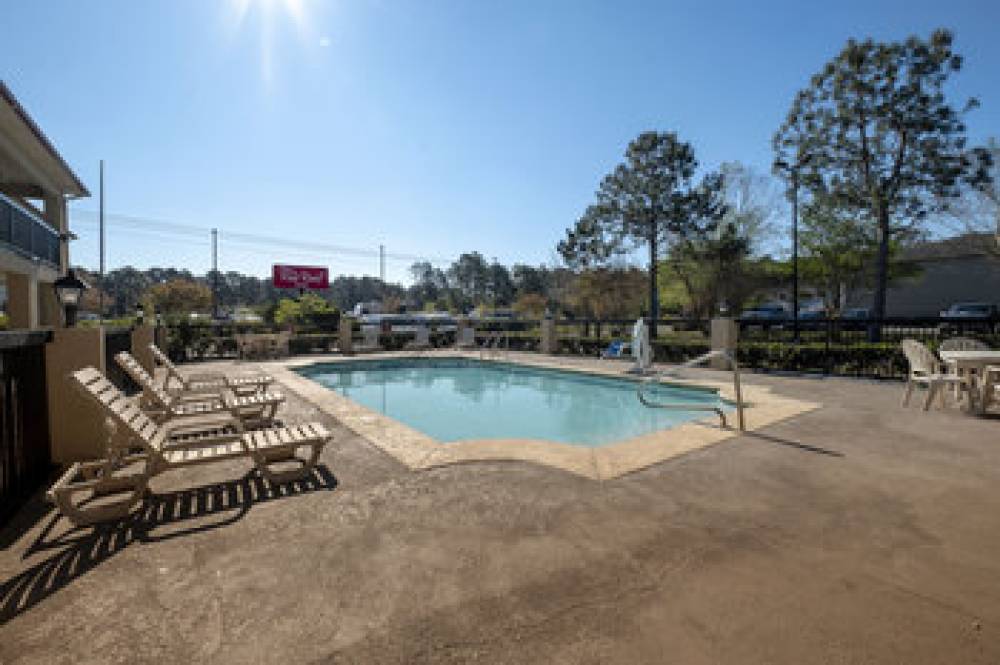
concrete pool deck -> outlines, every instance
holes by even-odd
[[[318,363],[354,362],[365,357],[330,355],[310,358],[298,357],[285,361],[268,363],[267,368],[277,379],[314,405],[410,468],[416,470],[461,463],[492,461],[522,461],[546,465],[596,480],[615,478],[725,440],[738,434],[735,409],[728,412],[728,427],[722,427],[714,415],[675,427],[595,447],[581,446],[534,439],[498,439],[466,440],[444,444],[421,432],[359,404],[294,371]],[[778,395],[765,386],[747,385],[742,396],[745,405],[746,428],[751,431],[806,412],[818,407],[817,403]],[[525,366],[568,371],[633,380],[622,372],[629,364],[615,361],[578,363],[569,358],[528,353],[509,353],[497,359]],[[718,379],[730,375],[720,372],[711,378],[702,373],[698,379],[672,379],[673,384],[714,389],[722,398],[735,402],[736,398],[732,381]],[[367,357],[381,359],[422,357],[481,359],[478,353],[445,350],[419,353],[383,353]]]
[[[414,471],[324,414],[289,388],[284,419],[324,419],[337,433],[313,479],[291,486],[269,489],[240,461],[167,473],[153,480],[153,494],[134,519],[96,529],[74,530],[36,501],[0,532],[0,663],[626,663],[928,663],[997,664],[1000,653],[1000,421],[951,411],[902,409],[900,384],[747,375],[746,383],[821,407],[620,477],[598,481],[548,466],[516,461],[470,462]]]

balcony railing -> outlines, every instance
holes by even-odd
[[[45,262],[58,269],[60,262],[60,241],[58,232],[38,216],[0,193],[0,247],[7,247],[27,258]]]

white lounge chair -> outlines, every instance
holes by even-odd
[[[923,409],[928,411],[934,399],[940,392],[942,405],[944,405],[944,392],[941,392],[942,387],[954,387],[957,396],[964,391],[970,401],[974,400],[975,391],[971,388],[966,378],[943,370],[942,366],[938,359],[924,344],[912,339],[906,339],[901,342],[902,350],[908,361],[909,369],[905,392],[902,403],[906,407],[916,385],[924,385],[928,390]]]
[[[274,382],[274,378],[266,374],[237,374],[231,375],[220,373],[214,373],[182,374],[165,353],[155,343],[148,346],[156,363],[167,371],[164,387],[168,393],[175,389],[184,392],[217,392],[224,388],[229,388],[239,393],[249,391],[255,392],[265,390]]]
[[[305,478],[312,472],[321,451],[332,436],[322,424],[314,423],[244,432],[241,423],[235,419],[206,428],[194,428],[180,420],[156,424],[132,401],[111,384],[96,368],[88,367],[71,374],[70,379],[86,398],[90,405],[108,418],[111,424],[104,459],[73,464],[48,491],[47,496],[74,525],[79,526],[125,517],[142,499],[151,477],[170,469],[243,457],[250,458],[267,482],[279,484]]]
[[[269,426],[273,421],[278,407],[284,400],[284,396],[277,392],[255,392],[247,394],[237,394],[225,388],[216,393],[201,392],[169,394],[155,383],[153,379],[128,351],[124,351],[115,355],[115,361],[142,389],[141,407],[157,422],[173,419],[222,413],[227,413],[247,424]]]

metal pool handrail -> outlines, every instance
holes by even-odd
[[[492,348],[493,357],[500,357],[500,353],[501,349],[500,344],[501,340],[504,340],[507,357],[509,357],[509,336],[506,332],[500,331],[496,331],[489,334],[480,350],[480,359],[483,359]]]
[[[659,383],[662,378],[672,376],[677,377],[682,369],[693,367],[704,363],[716,357],[724,357],[729,363],[733,372],[734,387],[739,431],[745,431],[744,407],[742,397],[739,366],[733,354],[725,350],[714,350],[686,362],[676,367],[661,371],[643,379],[637,387],[637,395],[640,402],[646,407],[676,410],[702,410],[715,412],[720,418],[722,428],[728,426],[724,411],[719,406],[666,403],[660,403],[647,399],[642,390],[654,382]]]

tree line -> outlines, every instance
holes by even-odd
[[[802,204],[801,267],[833,308],[843,287],[870,286],[873,292],[872,313],[884,317],[894,252],[925,234],[928,220],[985,208],[1000,239],[1000,223],[995,186],[997,143],[970,147],[963,118],[979,104],[974,98],[955,105],[945,95],[949,78],[962,69],[963,59],[953,48],[953,33],[937,29],[926,39],[914,36],[900,42],[848,41],[843,50],[821,68],[792,101],[788,116],[773,135],[773,174],[783,182],[787,199]],[[733,194],[754,180],[725,165],[696,177],[700,168],[693,146],[672,132],[649,131],[628,143],[623,161],[601,180],[593,200],[557,247],[567,264],[585,270],[643,250],[648,251],[649,281],[647,301],[654,320],[659,314],[664,274],[698,311],[731,310],[763,283],[781,278],[786,266],[755,255],[754,245],[767,225],[766,211]]]

